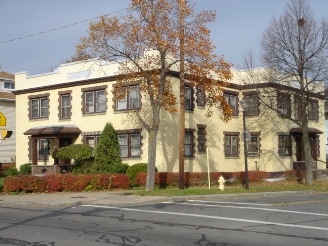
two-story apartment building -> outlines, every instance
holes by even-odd
[[[16,126],[17,141],[16,146],[20,151],[17,157],[17,166],[29,162],[40,165],[51,165],[55,163],[50,154],[57,148],[70,144],[85,143],[95,147],[106,122],[111,122],[115,128],[120,146],[123,162],[130,164],[147,162],[148,152],[148,138],[147,131],[137,124],[131,113],[133,107],[146,107],[147,103],[139,91],[138,83],[131,85],[128,96],[120,101],[114,101],[112,91],[117,79],[118,64],[94,60],[59,65],[58,69],[51,73],[29,76],[24,72],[16,74],[16,88],[15,92],[17,101],[16,114],[20,116]],[[244,170],[243,125],[243,113],[240,106],[241,99],[245,98],[248,106],[245,112],[247,128],[251,135],[248,145],[248,162],[249,170],[260,170],[270,172],[273,176],[281,174],[285,171],[293,169],[293,163],[304,161],[300,128],[273,111],[264,112],[257,102],[259,96],[247,86],[243,85],[238,78],[237,71],[234,71],[235,77],[224,91],[224,96],[231,106],[233,113],[232,119],[227,123],[221,121],[219,113],[215,111],[212,117],[206,117],[204,95],[202,91],[189,88],[187,82],[185,88],[185,172],[207,172],[207,151],[209,156],[209,171],[235,172]],[[178,172],[178,157],[179,113],[171,114],[163,110],[157,142],[157,154],[156,165],[159,171]],[[319,96],[313,100],[310,123],[310,134],[314,159],[325,159],[324,112],[322,100]],[[297,113],[297,106],[288,104],[288,97],[281,101],[281,95],[277,95],[277,106],[284,110],[288,110]],[[178,73],[171,71],[170,78],[175,93],[179,93],[179,80]],[[325,164],[318,163],[318,168],[325,168]]]
[[[15,163],[16,153],[16,135],[15,131],[16,125],[16,111],[15,109],[16,105],[15,100],[15,96],[12,92],[15,88],[15,82],[14,75],[8,73],[1,70],[0,75],[0,111],[6,118],[6,126],[0,126],[0,133],[3,130],[12,131],[13,133],[11,137],[6,139],[5,140],[1,139],[0,146],[0,162],[6,164]]]

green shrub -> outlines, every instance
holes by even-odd
[[[27,163],[22,165],[21,164],[19,174],[24,175],[30,175],[32,172],[32,166],[31,168],[32,163]]]
[[[129,166],[126,172],[126,175],[129,177],[131,186],[136,186],[138,185],[137,180],[137,174],[140,172],[147,172],[148,163],[138,163],[131,166]],[[158,171],[156,167],[155,168],[155,172],[157,172]]]
[[[5,176],[14,176],[19,174],[19,173],[16,167],[11,167],[7,169],[4,171]]]
[[[75,145],[71,145],[63,147],[57,149],[51,154],[54,159],[57,158],[69,160],[72,159],[74,160],[76,166],[79,166],[83,161],[88,159],[92,157],[94,150],[92,147],[86,144],[73,144]]]
[[[120,149],[116,133],[111,123],[106,123],[106,124],[100,136],[99,141],[95,149],[94,160],[91,170],[94,173],[118,173],[116,172],[122,173],[125,168],[122,164],[120,153]]]

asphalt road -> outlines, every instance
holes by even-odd
[[[312,195],[300,195],[281,197],[269,197],[230,199],[219,199],[208,201],[194,200],[181,203],[136,204],[121,206],[108,206],[86,205],[74,207],[47,207],[43,206],[9,207],[0,207],[0,245],[139,245],[196,245],[207,246],[222,245],[226,246],[239,245],[328,245],[328,194],[314,194]]]

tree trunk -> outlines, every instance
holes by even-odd
[[[302,130],[303,135],[304,153],[305,162],[306,174],[306,185],[312,185],[313,183],[313,169],[312,164],[313,166],[313,161],[311,155],[311,148],[308,130],[308,125],[306,124],[304,124]]]
[[[151,128],[148,133],[149,134],[148,141],[148,159],[147,176],[146,187],[146,191],[150,191],[154,190],[155,176],[155,164],[156,160],[157,136],[158,130],[153,128]]]

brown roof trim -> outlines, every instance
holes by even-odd
[[[117,79],[124,75],[115,75],[113,76],[105,76],[107,77],[89,79],[63,83],[58,84],[39,87],[17,90],[13,91],[14,95],[19,95],[29,93],[33,93],[42,91],[46,91],[56,89],[60,89],[84,85],[89,85],[119,80]],[[285,85],[281,85],[273,82],[268,82],[264,83],[243,85],[236,84],[232,82],[226,82],[229,84],[224,87],[244,91],[242,90],[258,89],[271,87],[272,88],[277,88],[282,91],[299,93],[300,89],[289,87]],[[308,92],[308,96],[320,99],[325,99],[325,96],[319,93]],[[166,76],[171,76],[177,78],[180,76],[179,72],[168,70]],[[218,83],[223,84],[222,81],[217,80]],[[184,76],[187,78],[192,76],[188,75]]]
[[[12,92],[16,95],[19,95],[29,93],[33,93],[42,91],[46,91],[56,89],[61,89],[65,88],[78,86],[85,85],[92,85],[98,83],[102,83],[111,81],[115,81],[117,80],[119,76],[115,75],[116,76],[110,76],[99,78],[90,79],[64,83],[53,85],[44,86],[40,87],[30,88],[28,89],[16,90]]]
[[[52,135],[71,134],[80,134],[81,132],[81,131],[78,127],[74,126],[46,126],[42,127],[36,128],[31,128],[22,134],[27,135]]]
[[[323,132],[318,129],[314,128],[308,128],[308,132],[311,134],[323,134]],[[290,133],[302,133],[302,129],[298,127],[296,128],[292,128],[290,129]]]

